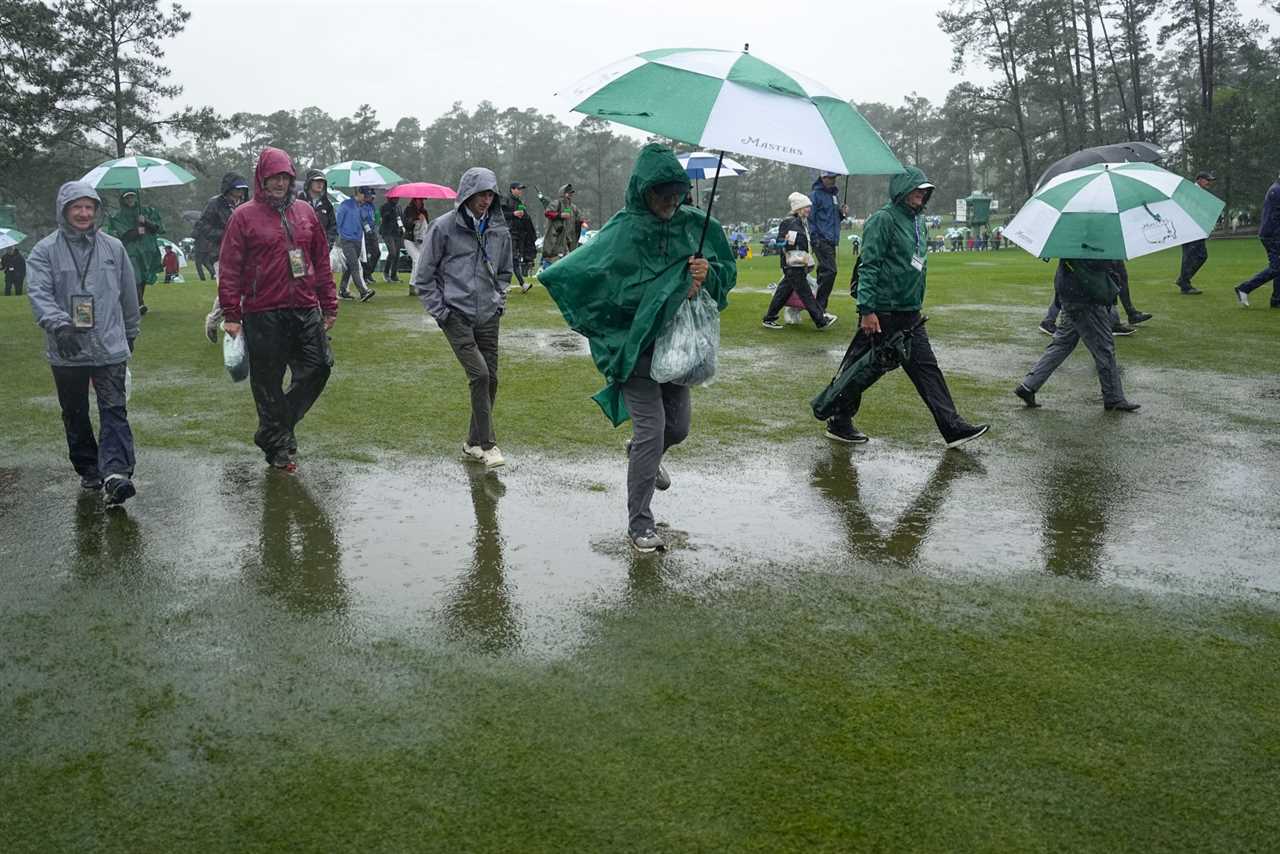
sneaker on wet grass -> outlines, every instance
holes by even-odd
[[[1056,324],[1047,320],[1042,320],[1037,328],[1040,332],[1051,337],[1055,335],[1057,330]]]
[[[1242,290],[1238,285],[1233,289],[1239,305],[1246,308],[1250,305],[1247,293]]]
[[[505,465],[506,461],[500,449],[496,445],[490,448],[482,450],[481,460],[487,468],[495,468]]]
[[[465,459],[484,462],[484,450],[479,446],[475,446],[464,443],[462,447],[463,454]]]
[[[984,435],[989,429],[989,424],[981,424],[983,425],[970,426],[960,432],[946,442],[946,447],[950,449],[957,448]]]
[[[824,433],[827,438],[847,444],[862,444],[869,442],[869,437],[858,430],[852,423],[842,424],[836,419],[828,419]]]
[[[81,476],[80,485],[82,489],[90,491],[96,491],[103,488],[103,481],[101,477],[95,474]]]
[[[376,290],[371,288],[370,288],[360,295],[359,300],[362,302],[366,302],[373,298],[376,294]]]
[[[109,506],[121,505],[130,498],[136,495],[136,488],[130,479],[125,475],[115,474],[107,477],[103,484],[105,503]]]
[[[1145,322],[1153,317],[1152,313],[1141,312],[1137,312],[1128,316],[1128,321],[1130,325],[1136,325]]]
[[[630,542],[636,551],[642,553],[651,553],[665,550],[667,544],[653,528],[639,533],[629,534]]]
[[[830,313],[825,313],[824,316],[822,325],[816,327],[817,329],[822,330],[828,329],[834,325],[838,319],[837,315]]]
[[[1019,384],[1014,390],[1015,395],[1021,399],[1027,408],[1040,408],[1041,404],[1036,401],[1035,392],[1030,389],[1023,384]]]
[[[779,330],[784,328],[784,325],[776,319],[766,319],[762,321],[762,326],[765,328]]]

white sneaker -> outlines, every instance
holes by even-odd
[[[504,465],[506,461],[497,445],[482,451],[482,460],[487,468],[495,468]]]
[[[465,458],[477,461],[484,461],[485,451],[479,446],[472,446],[464,443],[462,450]]]

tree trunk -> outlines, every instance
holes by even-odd
[[[1010,90],[1010,99],[1015,121],[1015,134],[1018,139],[1023,169],[1023,181],[1026,197],[1030,197],[1034,190],[1032,173],[1031,156],[1027,136],[1017,61],[1015,32],[1010,20],[1008,0],[1000,0],[1000,16],[1003,20],[1006,32],[1002,33],[990,0],[984,0],[984,8],[993,33],[996,39],[1007,84]]]
[[[1131,138],[1133,137],[1133,125],[1124,90],[1124,84],[1117,66],[1105,22],[1105,17],[1101,13],[1101,5],[1099,0],[1099,19],[1112,71],[1116,81],[1118,95],[1120,100],[1124,117],[1127,135]]]

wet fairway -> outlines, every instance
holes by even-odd
[[[860,423],[875,440],[855,449],[825,443],[802,408],[845,342],[800,329],[758,331],[766,294],[745,295],[726,318],[724,377],[695,394],[694,438],[667,459],[675,485],[653,503],[673,548],[665,556],[634,556],[624,540],[623,431],[609,432],[585,396],[599,386],[578,338],[552,324],[544,294],[513,305],[497,424],[511,465],[490,473],[455,458],[462,385],[441,341],[407,300],[349,312],[334,383],[305,427],[300,474],[268,472],[245,442],[251,407],[193,336],[205,294],[157,290],[132,411],[140,434],[139,497],[117,512],[79,493],[61,455],[50,385],[30,352],[29,318],[2,305],[0,349],[17,368],[0,395],[0,799],[0,836],[11,851],[434,850],[1266,849],[1280,832],[1280,515],[1274,507],[1280,380],[1260,369],[1277,355],[1266,313],[1211,316],[1221,335],[1208,347],[1176,296],[1162,297],[1138,267],[1133,278],[1158,320],[1119,347],[1137,416],[1103,413],[1090,364],[1077,354],[1043,390],[1044,409],[1023,411],[1007,392],[1047,340],[1033,332],[1040,295],[943,279],[930,330],[962,410],[996,426],[968,451],[944,451],[904,376],[886,377]],[[1010,263],[1014,278],[1039,271]]]

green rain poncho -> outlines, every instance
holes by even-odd
[[[691,284],[686,262],[697,250],[706,215],[697,208],[682,206],[670,221],[664,222],[651,213],[644,198],[647,188],[676,181],[689,186],[688,177],[669,147],[650,143],[641,150],[628,186],[624,209],[614,215],[592,240],[539,274],[539,281],[548,289],[570,327],[589,339],[592,358],[608,384],[593,398],[616,427],[629,419],[620,386],[630,377],[637,361],[677,311]],[[720,224],[711,218],[702,252],[711,266],[702,288],[717,301],[721,312],[727,306],[727,293],[736,283],[736,263]]]
[[[140,197],[132,208],[123,203],[124,196],[133,191],[125,191],[121,196],[120,207],[108,217],[106,224],[108,232],[123,242],[138,282],[153,285],[162,266],[162,257],[157,236],[164,233],[160,212],[156,208],[142,204]],[[138,220],[140,216],[146,218],[150,225],[143,234],[138,234]]]

